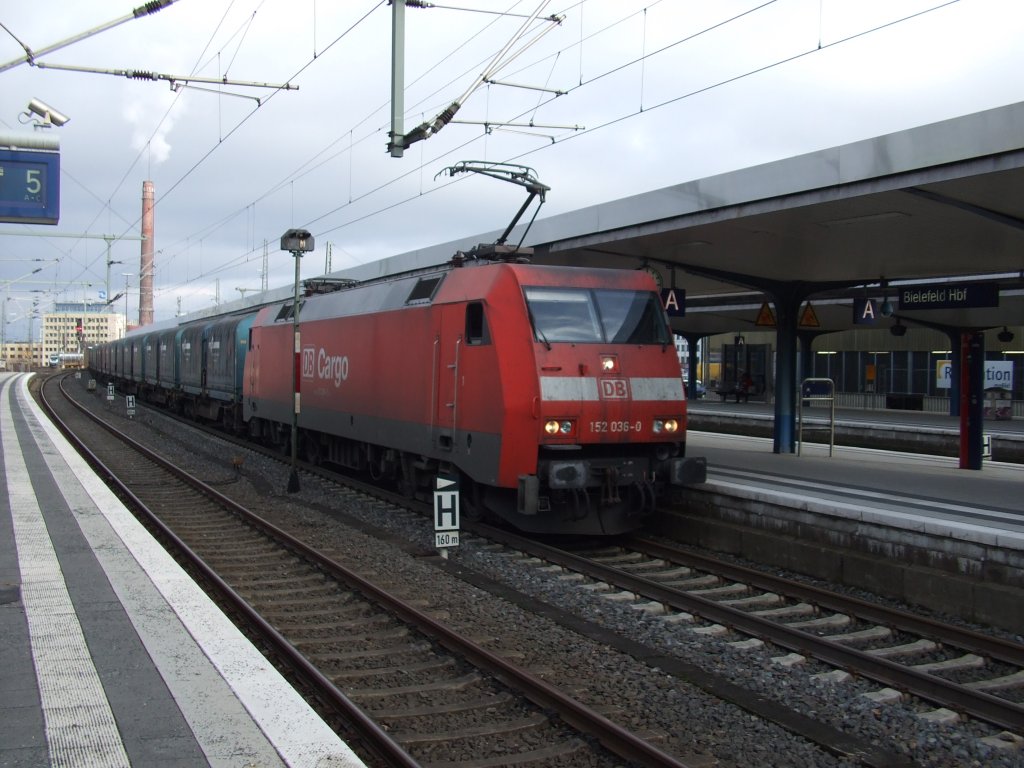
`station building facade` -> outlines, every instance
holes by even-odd
[[[84,354],[87,348],[96,344],[120,338],[125,335],[126,323],[125,316],[110,311],[110,307],[103,303],[69,302],[57,302],[52,313],[43,314],[38,338],[28,341],[5,340],[0,353],[4,368],[8,370],[28,370],[49,365],[52,359],[59,359],[63,355],[75,355]]]
[[[66,302],[57,302],[53,312],[43,316],[42,320],[41,353],[43,362],[62,354],[82,354],[90,346],[123,337],[125,333],[125,316],[112,312],[105,303]]]
[[[0,370],[17,371],[29,370],[37,366],[42,358],[42,346],[39,342],[16,341],[5,341],[0,349]]]

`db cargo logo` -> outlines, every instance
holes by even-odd
[[[311,346],[303,348],[301,358],[302,372],[302,379],[317,379],[333,383],[334,387],[340,387],[342,383],[347,380],[349,373],[349,358],[344,355],[329,355],[326,350]]]
[[[599,379],[599,386],[600,398],[604,400],[624,400],[629,399],[629,391],[627,379]]]
[[[303,379],[309,379],[314,378],[316,349],[311,346],[302,348],[301,363],[301,374]]]

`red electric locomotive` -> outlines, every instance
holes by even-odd
[[[462,481],[464,511],[497,515],[522,530],[541,533],[616,534],[637,528],[654,509],[656,496],[668,487],[704,482],[705,460],[685,457],[686,403],[672,336],[652,278],[641,271],[540,266],[514,261],[467,260],[460,255],[446,266],[306,295],[299,305],[301,352],[299,449],[308,460],[332,462],[394,481],[410,494],[429,492],[437,472],[456,473]],[[243,419],[252,435],[284,447],[289,442],[292,417],[293,300],[261,308],[252,325],[243,381]]]

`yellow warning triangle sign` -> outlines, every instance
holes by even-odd
[[[761,306],[756,321],[756,325],[759,326],[774,327],[776,324],[776,318],[768,302],[764,302]]]
[[[810,302],[807,302],[804,307],[799,320],[798,327],[820,328],[820,323],[814,309]]]

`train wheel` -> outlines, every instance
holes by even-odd
[[[634,514],[646,515],[654,510],[656,506],[656,498],[654,486],[650,482],[644,481],[636,481],[630,488],[628,513]]]
[[[283,425],[277,422],[272,422],[268,435],[268,439],[271,447],[285,455],[290,454],[290,428],[286,429]]]
[[[417,487],[417,471],[415,467],[413,458],[407,454],[402,454],[400,461],[400,465],[396,485],[399,492],[408,498],[415,498]]]
[[[572,515],[570,519],[574,521],[579,521],[584,519],[591,513],[590,496],[585,489],[572,489]]]
[[[384,457],[385,451],[378,447],[371,445],[366,445],[365,460],[366,469],[371,479],[375,483],[379,484],[388,479]]]
[[[461,490],[461,514],[467,519],[473,522],[483,522],[487,517],[487,512],[480,486],[463,473],[460,478]]]
[[[321,466],[325,459],[325,454],[318,436],[314,435],[304,434],[300,439],[300,446],[307,461],[315,466]]]

